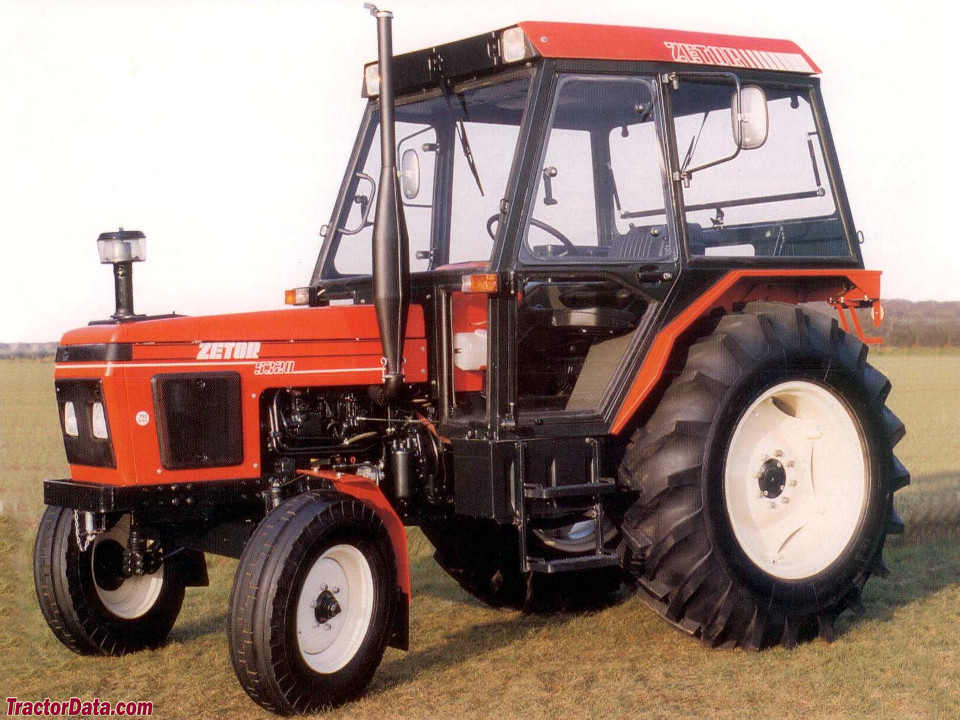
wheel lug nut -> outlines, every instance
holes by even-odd
[[[771,501],[770,503],[770,507],[774,509],[778,506],[776,501]]]
[[[331,625],[329,623],[325,623],[324,625],[323,623],[323,628],[325,631],[329,631],[331,629]]]
[[[774,452],[775,457],[783,457],[784,453],[782,450],[778,449]]]
[[[340,592],[340,588],[338,587],[332,587],[330,589],[332,593],[337,594]]]
[[[783,496],[782,501],[784,504],[788,504],[790,502],[790,498],[788,497],[784,497]]]
[[[795,480],[790,480],[787,484],[791,487],[796,487],[797,485],[797,481]]]

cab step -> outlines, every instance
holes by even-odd
[[[613,552],[605,552],[599,554],[571,557],[558,559],[528,558],[527,563],[530,571],[545,574],[553,574],[565,572],[588,570],[616,566],[620,566],[620,559],[618,554]]]
[[[583,497],[591,497],[613,493],[617,488],[613,478],[602,478],[598,481],[587,483],[556,486],[548,486],[537,484],[524,484],[524,498],[534,500],[550,500]]]

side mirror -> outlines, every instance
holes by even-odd
[[[748,150],[759,148],[765,143],[768,135],[768,113],[766,97],[764,92],[759,86],[743,86],[739,91],[734,93],[731,103],[731,114],[733,137],[735,144],[739,149]]]
[[[419,194],[421,173],[419,157],[415,149],[411,148],[403,152],[400,165],[400,183],[404,198],[408,200],[413,200]]]
[[[371,198],[376,194],[376,184],[372,177],[361,172],[355,173],[356,181],[352,203],[358,207],[359,212],[354,212],[351,207],[345,223],[349,223],[352,218],[356,218],[356,227],[350,227],[346,225],[339,231],[344,235],[356,235],[369,225],[368,217],[372,205]],[[361,191],[361,183],[367,183],[366,194]]]

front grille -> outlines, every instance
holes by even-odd
[[[96,438],[93,432],[93,407],[95,403],[103,403],[106,425],[109,430],[109,418],[104,400],[101,381],[94,379],[72,380],[56,380],[55,386],[64,445],[67,459],[70,464],[100,467],[115,467],[115,458],[109,431],[107,438]],[[65,422],[65,410],[67,403],[72,403],[76,421],[76,436],[68,434]]]
[[[238,465],[243,461],[240,376],[235,372],[157,375],[152,380],[161,463],[164,468],[170,470],[195,469]]]

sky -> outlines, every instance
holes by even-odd
[[[65,331],[114,312],[112,269],[99,263],[95,240],[102,231],[139,229],[147,235],[147,261],[134,266],[136,312],[202,314],[282,308],[284,290],[307,283],[364,108],[360,93],[362,65],[376,56],[375,22],[357,0],[0,0],[0,342],[54,342]],[[796,42],[820,65],[828,113],[867,267],[884,270],[884,298],[960,300],[960,244],[949,231],[947,184],[957,164],[956,114],[947,108],[948,85],[957,68],[947,42],[946,4],[939,1],[758,3],[754,0],[685,0],[681,2],[525,0],[383,0],[382,8],[394,11],[394,47],[400,53],[504,27],[521,20],[592,22],[786,38]]]

